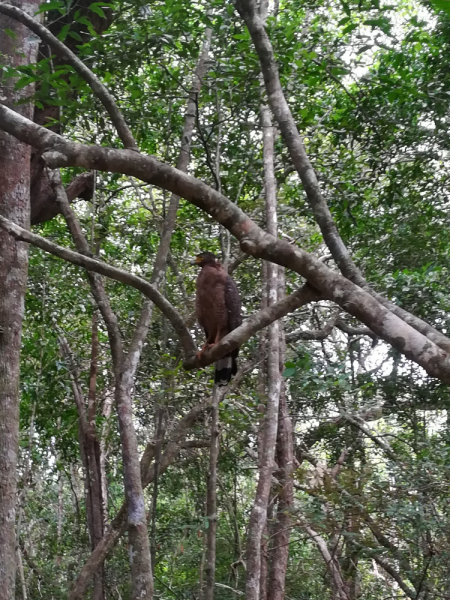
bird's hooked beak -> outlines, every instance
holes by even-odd
[[[202,263],[203,259],[203,256],[199,255],[197,257],[196,255],[195,261],[190,264],[193,266],[198,266]]]

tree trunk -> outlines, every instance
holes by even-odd
[[[219,451],[219,432],[218,407],[220,396],[219,387],[215,383],[213,391],[213,395],[211,415],[210,465],[208,477],[206,511],[208,523],[206,550],[206,583],[204,593],[202,594],[203,600],[213,600],[214,596],[215,573],[216,551],[217,507],[217,463]]]
[[[278,423],[278,416],[280,385],[279,360],[279,333],[278,322],[274,321],[268,328],[268,351],[267,370],[268,392],[263,434],[260,454],[259,477],[254,505],[250,517],[247,547],[247,565],[246,600],[260,600],[261,555],[261,542],[263,533],[267,520],[267,510],[270,491]],[[263,134],[263,150],[267,229],[269,234],[277,236],[277,224],[276,191],[274,168],[274,145],[272,121],[270,111],[267,106],[261,106],[261,122]],[[267,266],[268,300],[269,307],[277,302],[278,277],[278,266],[270,262]]]
[[[19,419],[19,384],[21,336],[28,263],[28,247],[2,231],[0,237],[0,454],[0,600],[13,600],[15,592],[16,560],[15,516],[17,483],[16,472],[18,453]],[[4,132],[0,131],[0,214],[25,228],[29,228],[30,158],[30,148]],[[38,46],[37,40],[30,35],[27,28],[6,17],[0,16],[0,55],[3,61],[13,68],[35,62]],[[16,102],[29,96],[34,90],[29,86],[16,92],[13,87],[17,79],[13,78],[2,81],[2,102],[19,111],[23,116],[32,119],[33,107],[29,103],[15,106]],[[31,0],[18,0],[15,4],[32,15],[38,10],[39,2]],[[5,33],[7,28],[14,33],[10,36]]]
[[[98,351],[97,317],[94,313],[92,324],[92,339],[91,362],[89,382],[89,395],[87,413],[86,412],[84,395],[78,376],[77,368],[73,363],[71,350],[64,337],[60,335],[59,340],[61,353],[68,363],[75,403],[77,407],[79,428],[78,433],[81,461],[83,466],[85,501],[87,518],[92,550],[98,545],[104,534],[104,519],[101,478],[100,455],[100,447],[95,428],[96,382]],[[93,600],[103,600],[104,596],[103,583],[103,564],[94,577],[94,587]]]
[[[283,600],[284,596],[285,582],[289,553],[289,544],[291,525],[291,513],[294,497],[292,476],[294,461],[292,421],[290,417],[287,403],[285,382],[282,378],[280,390],[279,417],[276,453],[276,460],[278,467],[277,477],[281,485],[278,496],[277,513],[277,519],[272,537],[271,568],[268,587],[268,600]],[[283,326],[280,321],[280,350],[279,354],[280,364],[280,375],[283,371],[285,360],[285,343]],[[278,300],[285,296],[285,279],[284,270],[279,266],[278,291]]]
[[[96,396],[99,344],[97,322],[98,315],[94,312],[92,323],[92,337],[91,360],[89,383],[88,408],[87,418],[88,422],[88,430],[85,440],[87,463],[86,475],[87,479],[87,496],[86,500],[88,511],[91,542],[92,551],[104,536],[104,523],[100,455],[100,445],[96,429]],[[104,600],[104,574],[102,566],[94,577],[94,585],[93,600]]]

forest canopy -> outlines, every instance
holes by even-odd
[[[0,0],[0,582],[0,600],[51,598],[221,600],[307,600],[450,599],[450,412],[450,239],[449,235],[450,3],[446,0],[349,0],[79,1]],[[243,323],[200,354],[206,336],[196,319],[197,253],[213,252],[236,283],[241,298]],[[214,363],[239,347],[238,372],[227,386],[214,385]]]

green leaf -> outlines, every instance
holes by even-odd
[[[57,36],[59,40],[64,41],[67,36],[68,33],[71,26],[70,22],[69,24],[64,25],[63,27]]]
[[[286,378],[292,377],[295,373],[296,372],[296,368],[294,367],[291,367],[287,368],[283,371],[282,376]]]
[[[77,22],[86,25],[90,33],[93,37],[98,37],[96,32],[91,21],[84,16],[80,16],[79,18],[78,16]]]
[[[6,28],[3,30],[11,39],[15,40],[17,36],[15,32],[8,28]]]
[[[64,3],[60,1],[55,0],[50,2],[41,4],[38,10],[35,14],[36,15],[52,10],[57,10],[61,12],[63,15],[66,11],[65,10],[65,5]]]
[[[17,90],[23,89],[25,87],[33,83],[34,83],[39,79],[35,76],[24,76],[19,79],[16,83],[14,87]]]
[[[98,15],[103,18],[106,18],[106,16],[103,10],[103,9],[98,5],[102,3],[92,3],[89,7],[90,10]]]
[[[353,23],[344,28],[344,29],[342,33],[345,34],[349,33],[353,31],[358,28],[358,24]]]
[[[69,36],[78,41],[82,42],[82,38],[81,37],[77,32],[73,31],[69,31],[68,34]]]

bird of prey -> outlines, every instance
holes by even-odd
[[[196,315],[199,323],[204,330],[206,338],[206,342],[201,352],[218,342],[230,332],[242,324],[240,296],[236,284],[212,252],[201,252],[196,257],[195,264],[202,267],[197,279],[196,304]],[[239,347],[226,356],[218,360],[215,364],[215,382],[219,385],[227,385],[232,377],[237,371],[237,359]]]

